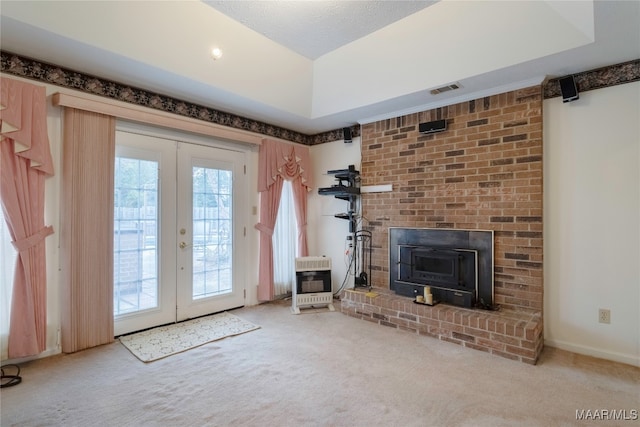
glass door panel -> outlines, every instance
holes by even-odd
[[[115,163],[114,234],[114,315],[117,316],[137,311],[158,307],[158,290],[159,276],[157,266],[158,251],[157,246],[159,227],[158,197],[159,161],[117,156]]]
[[[158,138],[118,131],[116,135],[116,153],[114,183],[114,327],[116,335],[139,330],[175,321],[176,294],[175,289],[175,202],[176,194],[175,175],[176,171],[175,142]]]
[[[168,140],[163,138],[118,131],[116,142],[114,249],[114,328],[117,335],[226,310],[244,305],[245,273],[241,267],[239,254],[246,253],[244,229],[247,220],[246,203],[247,186],[244,171],[244,152]]]
[[[193,281],[192,298],[197,299],[232,292],[232,259],[233,233],[232,224],[233,206],[232,183],[232,171],[201,167],[192,167],[193,187],[193,210],[192,227],[194,231],[193,248]]]
[[[178,226],[179,230],[178,273],[178,283],[191,285],[178,288],[178,321],[244,305],[244,273],[239,270],[238,253],[242,253],[244,242],[244,230],[241,212],[245,211],[240,189],[244,187],[244,153],[189,144],[180,144],[178,151],[178,186],[183,190],[178,193]]]

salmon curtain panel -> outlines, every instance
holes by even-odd
[[[0,85],[0,177],[0,199],[9,231],[18,254],[14,274],[8,342],[8,358],[17,358],[36,355],[46,350],[46,295],[47,291],[46,274],[45,238],[53,233],[53,228],[44,224],[44,194],[45,179],[54,173],[47,132],[46,99],[45,88],[17,80],[2,78]]]
[[[258,186],[260,194],[260,222],[254,227],[260,231],[259,277],[258,292],[258,301],[271,301],[274,296],[273,269],[273,244],[272,240],[284,180],[292,181],[292,185],[298,230],[298,244],[299,256],[308,256],[307,231],[307,196],[313,185],[309,148],[301,146],[264,139],[259,151]]]
[[[114,338],[113,317],[113,217],[115,144],[115,117],[71,108],[64,108],[64,131],[62,157],[62,189],[60,241],[62,276],[61,281],[62,295],[61,302],[62,352],[69,353],[112,342]]]

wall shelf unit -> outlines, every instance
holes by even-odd
[[[335,177],[337,184],[330,187],[321,188],[317,191],[321,195],[329,195],[348,202],[348,211],[343,213],[338,213],[334,215],[337,218],[344,219],[349,221],[349,233],[356,233],[356,202],[360,194],[360,173],[356,170],[354,165],[349,165],[347,169],[331,170],[326,172]]]

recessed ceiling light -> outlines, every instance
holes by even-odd
[[[223,54],[222,50],[218,47],[214,47],[211,51],[211,55],[214,60],[220,59]]]

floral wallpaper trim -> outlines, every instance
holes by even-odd
[[[578,88],[578,92],[585,92],[591,90],[628,83],[636,81],[640,81],[640,58],[632,61],[604,67],[588,71],[573,74],[574,79]],[[561,96],[559,80],[563,76],[548,80],[544,86],[544,98],[546,99]]]
[[[303,144],[309,145],[310,136],[304,134],[240,116],[180,100],[174,98],[89,75],[84,74],[58,66],[27,58],[3,51],[1,55],[1,71],[10,74],[87,93],[134,104],[154,109],[221,125],[244,130]]]
[[[59,66],[24,57],[17,54],[1,51],[1,72],[84,92],[201,120],[208,122],[308,145],[316,145],[343,139],[343,129],[338,129],[313,135],[308,135],[262,122],[162,95],[97,77],[81,73]],[[640,80],[640,59],[574,74],[578,88],[581,92]],[[544,85],[544,98],[552,98],[561,95],[558,77],[547,81]],[[360,136],[360,125],[351,126],[352,137]]]

